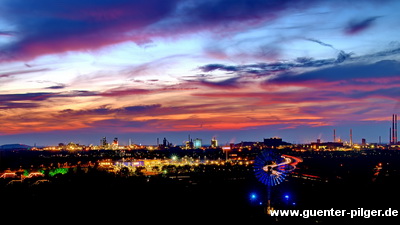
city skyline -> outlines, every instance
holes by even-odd
[[[89,146],[90,145],[96,146],[100,143],[107,143],[112,144],[116,139],[120,146],[136,145],[151,146],[161,145],[164,140],[173,146],[185,146],[189,140],[193,141],[198,139],[201,140],[202,146],[211,146],[211,140],[217,140],[218,146],[228,146],[233,143],[236,144],[243,142],[263,142],[264,139],[275,138],[280,138],[291,144],[309,144],[317,142],[336,142],[345,143],[349,145],[358,144],[362,144],[364,140],[368,143],[385,144],[395,144],[392,128],[397,122],[391,121],[393,126],[389,128],[390,137],[388,134],[388,140],[384,139],[385,136],[362,135],[354,132],[352,128],[346,130],[338,129],[331,127],[324,127],[324,132],[312,137],[308,136],[308,132],[303,135],[299,135],[298,130],[292,130],[292,133],[286,136],[278,135],[266,135],[260,134],[256,136],[245,131],[239,133],[236,131],[229,131],[210,136],[208,132],[195,132],[191,133],[179,132],[156,133],[134,134],[126,134],[102,133],[104,136],[95,136],[100,134],[86,133],[78,134],[67,136],[63,134],[58,134],[46,141],[41,141],[40,134],[33,134],[18,135],[16,140],[24,140],[21,142],[2,142],[0,138],[0,145],[15,144],[20,144],[34,146],[56,146],[61,143],[65,144],[72,143]],[[303,137],[302,141],[297,141],[295,137]],[[283,134],[276,131],[275,134]],[[7,140],[13,140],[8,137]],[[397,133],[395,137],[397,138]]]
[[[252,141],[278,136],[291,143],[309,143],[318,139],[331,142],[334,128],[338,138],[349,142],[349,130],[353,129],[353,143],[360,143],[362,138],[374,143],[390,141],[391,114],[399,114],[400,62],[400,44],[398,37],[400,1],[270,1],[218,0],[197,2],[189,0],[176,1],[78,0],[61,1],[5,0],[0,4],[0,145],[15,143],[49,145],[72,141],[83,144],[97,144],[104,135],[110,140],[117,136],[122,144],[130,139],[137,144],[155,144],[157,138],[165,138],[178,146],[190,135],[207,143],[215,136],[221,145],[229,142]]]

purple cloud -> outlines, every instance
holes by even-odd
[[[8,102],[0,102],[0,109],[10,109],[23,108],[27,109],[32,108],[36,108],[40,106],[39,104],[35,103],[24,103]]]
[[[254,1],[240,0],[233,1],[227,0],[197,1],[187,0],[170,0],[166,1],[152,0],[67,0],[54,1],[50,0],[3,0],[0,9],[0,18],[6,22],[15,25],[15,31],[2,32],[3,35],[13,34],[14,41],[0,48],[0,61],[29,60],[41,55],[74,51],[91,50],[113,44],[130,41],[140,44],[147,43],[156,37],[173,36],[207,30],[214,30],[221,34],[246,30],[263,22],[273,20],[282,15],[285,10],[291,8],[305,8],[311,5],[313,1],[296,1],[292,0],[278,1],[252,0]]]
[[[349,35],[352,35],[360,33],[365,30],[371,27],[375,21],[375,20],[379,18],[381,16],[373,16],[375,17],[370,17],[360,20],[354,20],[349,22],[345,28],[345,33]]]

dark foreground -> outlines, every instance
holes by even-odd
[[[92,223],[97,222],[112,221],[116,223],[128,222],[134,224],[178,223],[183,224],[199,223],[270,224],[382,224],[386,222],[397,223],[400,217],[353,218],[347,217],[313,217],[306,219],[299,217],[272,217],[265,214],[267,191],[266,187],[255,179],[251,166],[235,167],[218,167],[214,166],[190,173],[149,176],[128,176],[124,174],[114,174],[92,168],[86,171],[77,170],[47,178],[50,182],[37,182],[40,178],[11,183],[6,179],[0,179],[0,195],[3,218],[26,219],[33,221],[42,221],[69,222],[86,220]],[[271,188],[271,202],[274,209],[326,209],[353,210],[358,208],[384,210],[390,208],[400,210],[400,182],[400,159],[397,154],[351,156],[303,155],[304,161],[296,171],[297,176],[292,175],[284,183]],[[377,175],[375,168],[379,163],[384,164]],[[314,174],[318,179],[311,179],[303,174]]]

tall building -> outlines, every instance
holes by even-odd
[[[186,141],[186,149],[193,149],[194,145],[193,144],[192,138],[191,140],[190,135],[188,135],[188,141]]]
[[[117,150],[119,146],[118,138],[116,136],[113,141],[112,146],[111,146],[113,150]]]
[[[360,145],[365,146],[367,145],[366,139],[364,138],[362,138],[362,144]]]
[[[193,147],[194,149],[198,149],[202,147],[202,139],[196,138],[193,142]]]
[[[106,137],[103,137],[100,141],[100,146],[104,146],[102,147],[107,146],[107,142]]]
[[[167,146],[167,142],[168,142],[166,138],[164,136],[163,143],[163,147],[166,147]]]
[[[218,142],[214,136],[211,141],[211,147],[214,148],[218,147]]]

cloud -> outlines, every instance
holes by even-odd
[[[40,107],[40,105],[36,103],[28,103],[10,102],[1,102],[0,100],[0,109],[18,109],[16,108],[30,109]]]
[[[4,72],[0,73],[0,78],[5,77],[9,77],[17,75],[20,75],[32,73],[35,73],[49,71],[52,69],[46,68],[40,68],[42,69],[37,69],[21,70],[17,70],[6,72]]]
[[[150,90],[134,88],[116,88],[114,89],[108,90],[101,93],[100,96],[109,97],[119,97],[133,95],[147,94],[151,92]]]
[[[4,109],[19,108],[34,108],[39,106],[38,102],[44,102],[52,98],[61,98],[82,97],[95,96],[98,94],[95,92],[80,90],[73,90],[75,91],[63,92],[39,92],[31,93],[9,94],[0,94],[0,103]]]
[[[197,68],[202,72],[208,73],[212,74],[212,72],[221,71],[231,75],[240,77],[249,76],[269,76],[278,73],[287,72],[297,68],[314,68],[326,66],[330,66],[345,62],[347,60],[351,59],[352,53],[347,53],[343,51],[339,51],[337,58],[323,59],[315,59],[307,57],[301,57],[297,58],[293,61],[272,62],[268,63],[262,63],[239,65],[208,64]],[[198,76],[201,78],[205,76],[203,73]],[[213,76],[206,76],[209,80]]]
[[[0,6],[0,18],[8,24],[12,24],[15,30],[7,31],[1,31],[3,35],[13,34],[11,42],[0,48],[0,61],[29,60],[41,55],[63,53],[69,51],[78,51],[95,50],[102,47],[129,41],[139,44],[151,42],[154,38],[175,36],[207,30],[222,36],[255,27],[265,22],[274,20],[282,15],[288,8],[297,10],[311,6],[313,1],[273,1],[255,0],[251,1],[241,0],[232,1],[228,0],[208,0],[204,1],[182,0],[170,0],[166,1],[152,0],[121,0],[117,1],[111,0],[63,0],[59,1],[45,0],[38,2],[34,0],[3,0]]]
[[[55,96],[56,95],[55,93],[47,92],[40,92],[36,93],[32,93],[16,94],[1,94],[0,97],[0,102],[13,101],[42,101]]]
[[[4,0],[0,9],[0,16],[7,22],[15,25],[17,35],[14,41],[1,49],[2,54],[0,58],[1,61],[20,59],[28,60],[40,55],[46,54],[61,53],[66,51],[87,50],[96,49],[108,45],[127,41],[144,42],[148,41],[148,37],[142,33],[143,29],[167,16],[175,9],[176,1],[138,0],[139,1],[122,0],[118,1],[104,0],[72,0],[56,2],[49,0],[43,0],[39,2],[32,0]]]
[[[317,43],[323,46],[329,47],[336,50],[337,49],[330,44],[325,43],[319,40],[311,38],[305,38],[305,40],[306,40]]]
[[[357,55],[352,52],[348,53],[342,50],[338,50],[337,58],[316,59],[309,57],[299,57],[293,60],[264,63],[257,63],[236,65],[214,64],[208,64],[197,68],[204,74],[198,74],[198,79],[202,81],[207,81],[202,83],[208,84],[209,80],[218,77],[214,72],[224,72],[228,79],[233,78],[229,81],[240,81],[240,77],[262,76],[267,77],[274,75],[273,82],[276,83],[285,81],[292,82],[302,81],[309,79],[338,80],[348,78],[354,79],[359,78],[371,78],[375,77],[380,78],[387,76],[391,77],[400,75],[399,61],[393,60],[386,60],[385,58],[391,56],[395,56],[400,54],[400,49],[397,45],[395,48],[380,51],[363,55]],[[300,73],[297,69],[315,69],[300,76],[296,76]],[[313,39],[313,42],[320,43],[321,41]],[[325,43],[323,44],[335,49],[334,47]]]
[[[136,128],[140,128],[140,130],[145,131],[149,131],[145,129],[147,129],[152,126],[152,124],[157,120],[141,121],[130,121],[118,119],[107,119],[103,120],[99,120],[91,122],[86,123],[91,128],[85,128],[90,130],[94,129],[98,131],[100,129],[104,130],[111,129],[118,133],[119,132],[140,131]]]
[[[315,70],[307,72],[300,74],[286,73],[278,76],[269,82],[273,83],[284,83],[286,82],[291,83],[313,81],[317,80],[330,81],[350,80],[360,78],[374,78],[393,77],[397,77],[400,73],[400,62],[395,60],[384,60],[374,63],[370,64],[360,63],[353,63],[345,65],[339,65],[332,67],[324,68],[319,70]]]
[[[370,28],[377,19],[381,17],[379,16],[372,16],[374,17],[370,17],[359,20],[353,20],[348,23],[344,30],[345,34],[350,35],[354,35],[360,33],[369,28]]]
[[[14,33],[9,31],[0,31],[0,36],[11,36],[9,37],[14,36]]]
[[[44,88],[47,89],[63,89],[67,86],[64,84],[59,84],[57,85],[51,86]]]
[[[224,88],[222,89],[231,88],[239,88],[240,85],[243,85],[243,82],[240,83],[239,80],[241,78],[237,77],[233,77],[235,78],[230,78],[222,81],[214,82],[204,80],[200,80],[197,82],[193,82],[196,84],[201,86],[205,86],[213,88]]]
[[[229,66],[221,64],[210,64],[203,66],[199,67],[200,70],[204,72],[211,72],[216,70],[229,71],[234,72],[238,71],[238,67],[234,66]]]
[[[133,113],[148,113],[152,111],[153,110],[158,109],[162,106],[159,104],[154,104],[152,105],[140,105],[130,106],[118,108],[113,108],[108,105],[104,105],[97,108],[92,109],[78,110],[67,109],[60,111],[60,113],[66,116],[70,115],[77,116],[98,115],[109,115],[118,113],[119,114],[125,114],[127,115]]]

